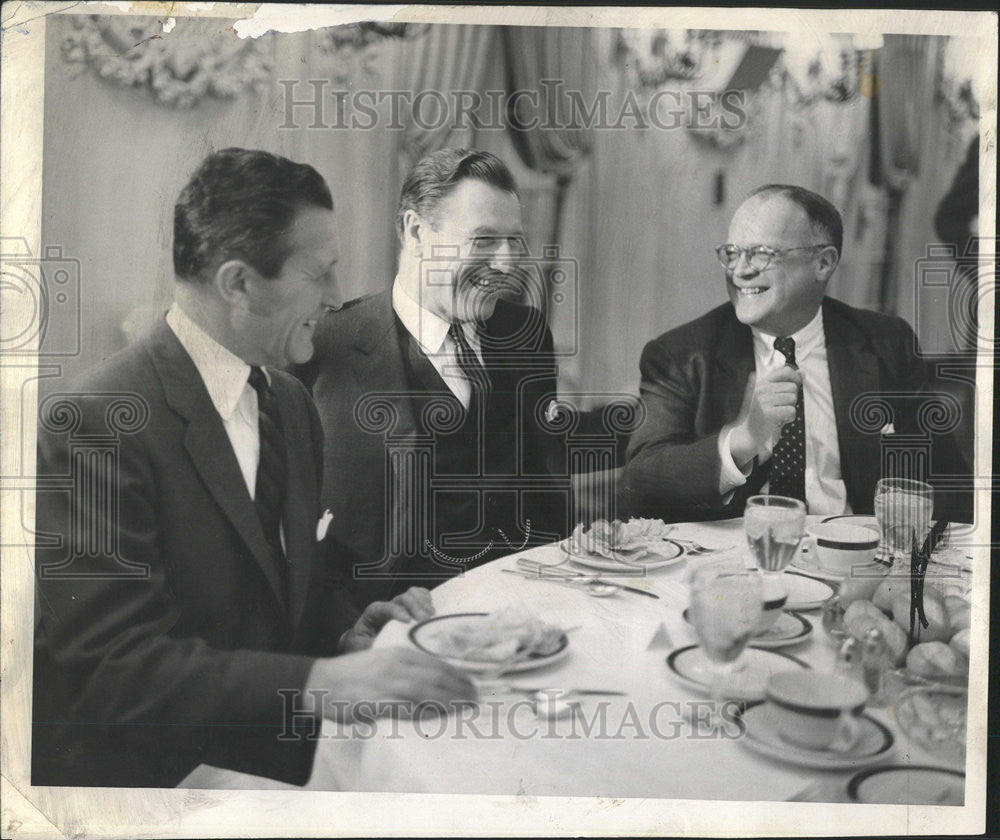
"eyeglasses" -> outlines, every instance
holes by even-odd
[[[756,271],[762,271],[767,268],[773,259],[794,251],[813,250],[832,246],[828,243],[782,249],[775,249],[762,245],[755,246],[748,248],[742,248],[733,244],[724,244],[717,247],[715,251],[721,265],[728,270],[734,270],[741,256],[745,252],[749,266]]]

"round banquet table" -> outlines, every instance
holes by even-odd
[[[608,597],[592,597],[579,589],[509,574],[519,556],[553,564],[566,560],[558,544],[539,547],[472,569],[432,590],[436,614],[495,612],[512,607],[569,630],[568,654],[548,665],[498,678],[508,687],[587,688],[624,692],[623,696],[573,697],[578,706],[574,715],[555,718],[539,715],[527,696],[501,690],[481,691],[480,705],[446,716],[407,720],[385,718],[347,728],[325,721],[308,790],[682,799],[846,801],[846,782],[867,763],[848,770],[816,770],[755,753],[737,737],[718,737],[692,722],[691,711],[706,713],[710,696],[675,679],[665,662],[672,649],[697,643],[695,634],[682,615],[690,600],[686,579],[693,565],[747,555],[741,519],[720,522],[683,524],[670,536],[696,541],[719,550],[647,572],[643,579],[617,580],[656,593],[657,599],[623,591]],[[838,648],[822,628],[820,608],[802,612],[813,627],[809,637],[782,650],[816,670],[833,670]],[[879,763],[950,766],[907,739],[888,708],[867,708],[866,713],[889,728],[895,744]],[[205,767],[195,770],[182,787],[282,788],[279,783]],[[393,621],[379,634],[375,646],[411,645],[408,625]]]
[[[437,614],[491,612],[514,607],[570,630],[568,655],[542,668],[502,676],[501,681],[512,686],[609,689],[626,692],[624,696],[578,698],[580,719],[539,717],[526,696],[509,693],[482,694],[478,713],[417,721],[382,720],[358,742],[335,737],[320,743],[310,788],[332,787],[362,791],[757,800],[785,800],[800,794],[823,801],[839,801],[854,770],[814,770],[762,756],[733,738],[710,737],[686,717],[692,708],[706,708],[707,695],[677,681],[665,665],[670,650],[697,642],[693,630],[681,615],[690,602],[686,578],[692,566],[747,552],[741,520],[683,525],[673,535],[729,550],[685,558],[683,562],[648,572],[642,581],[623,581],[658,594],[659,600],[623,591],[610,597],[593,597],[578,589],[504,573],[520,555],[544,562],[559,562],[563,555],[558,545],[543,546],[474,569],[432,590]],[[819,608],[804,613],[814,628],[809,638],[783,650],[817,670],[832,670],[838,649],[822,628]],[[943,765],[905,737],[887,709],[868,709],[868,713],[890,728],[895,748],[882,762]],[[385,627],[375,643],[379,647],[410,644],[407,625],[395,621]]]

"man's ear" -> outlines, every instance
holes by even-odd
[[[817,277],[817,281],[825,283],[829,280],[837,267],[839,263],[839,255],[833,246],[828,246],[819,253],[817,260],[818,266]]]
[[[420,215],[414,209],[409,209],[404,212],[402,222],[403,246],[421,257],[426,238],[426,226]]]
[[[220,297],[231,307],[247,308],[248,284],[252,270],[243,260],[234,259],[222,263],[217,269],[213,278],[213,282]]]

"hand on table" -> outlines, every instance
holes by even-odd
[[[430,655],[403,646],[357,652],[315,661],[305,687],[306,696],[317,696],[309,692],[318,692],[323,704],[323,716],[336,721],[348,722],[354,719],[360,703],[364,705],[364,714],[374,717],[380,714],[378,707],[382,703],[386,710],[403,717],[412,716],[416,704],[427,704],[426,709],[447,707],[456,702],[471,702],[477,700],[477,691],[470,678],[465,673]],[[389,709],[388,704],[401,704]]]
[[[388,602],[377,601],[372,603],[366,608],[353,627],[340,640],[339,647],[341,654],[366,650],[372,646],[375,638],[385,624],[394,619],[406,623],[413,619],[420,621],[431,617],[435,614],[430,592],[422,587],[413,587]]]
[[[758,379],[755,373],[751,373],[747,383],[742,407],[730,439],[730,447],[734,462],[738,465],[744,465],[765,450],[769,442],[778,436],[782,427],[794,419],[799,390],[802,386],[803,377],[798,369],[785,365],[766,373]]]

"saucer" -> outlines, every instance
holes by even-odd
[[[836,593],[836,588],[827,581],[806,573],[791,571],[784,571],[784,580],[789,589],[788,599],[784,608],[795,611],[805,611],[819,608]]]
[[[740,670],[727,677],[726,697],[740,701],[758,701],[763,699],[767,683],[773,673],[798,669],[810,669],[806,663],[786,653],[748,646],[739,660]],[[677,681],[700,692],[709,691],[715,666],[698,645],[691,645],[673,650],[666,660],[666,665]]]
[[[812,749],[791,744],[783,738],[772,719],[770,707],[765,703],[756,703],[747,706],[740,717],[745,728],[745,732],[741,740],[748,748],[772,758],[794,764],[818,769],[845,770],[861,768],[884,760],[893,751],[894,739],[889,729],[864,712],[858,719],[859,729],[858,741],[847,751],[836,751],[825,749]]]
[[[805,617],[794,612],[784,611],[764,633],[752,636],[749,643],[751,647],[773,649],[799,643],[808,637],[813,631],[813,626]],[[687,607],[683,612],[683,618],[690,624],[690,611]]]
[[[954,806],[962,806],[965,801],[965,773],[945,768],[922,765],[908,765],[902,764],[868,769],[855,775],[848,781],[847,790],[850,801],[866,803]]]

